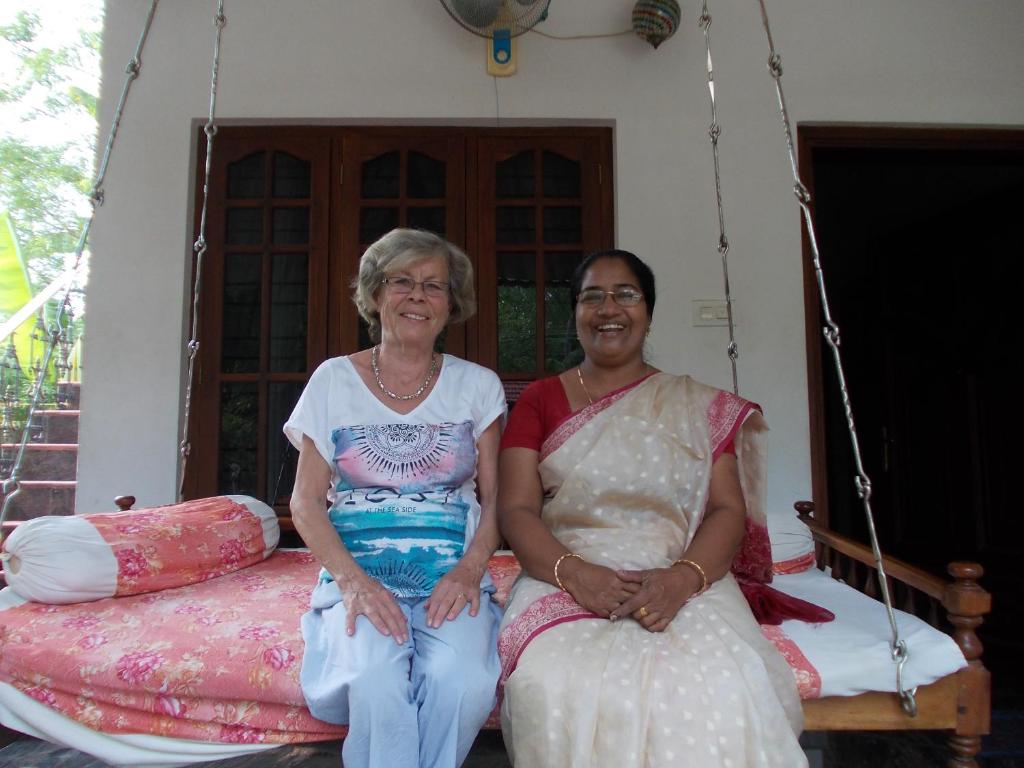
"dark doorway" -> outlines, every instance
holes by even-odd
[[[1024,208],[1024,132],[808,126],[801,128],[801,153],[812,189],[821,254],[832,312],[842,331],[842,349],[865,468],[872,481],[876,525],[883,550],[940,575],[951,560],[976,560],[986,568],[982,584],[993,593],[993,613],[979,631],[998,700],[1019,690],[1024,679],[1022,623],[1017,617],[1024,597],[1024,521],[1013,490],[1020,467],[1021,408],[1013,400],[1019,351],[1015,268],[1023,253],[1020,216]],[[815,493],[832,528],[866,542],[867,527],[853,483],[853,458],[830,351],[824,347],[818,317],[808,317],[813,401],[819,398],[812,428],[815,447]],[[808,306],[817,311],[817,300],[809,296]]]

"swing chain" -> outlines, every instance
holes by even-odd
[[[841,344],[840,330],[838,325],[829,320],[822,330],[827,342],[836,350]]]
[[[98,206],[103,204],[103,183],[131,85],[138,76],[141,68],[141,54],[155,15],[158,0],[152,0],[148,14],[134,52],[126,69],[126,76],[114,114],[102,157],[89,196],[92,212],[82,227],[75,249],[75,259],[69,271],[75,272],[79,269]],[[19,446],[11,467],[9,476],[3,482],[4,499],[0,511],[0,525],[7,519],[11,505],[21,490],[18,474],[21,470],[41,396],[45,375],[38,375],[26,411],[25,422]],[[52,324],[47,330],[49,341],[39,365],[39,371],[44,374],[48,370],[56,348],[65,336],[65,316],[71,311],[70,295],[73,288],[73,281],[69,281],[64,297],[56,311]]]
[[[711,47],[710,29],[712,21],[708,8],[707,0],[704,0],[698,23],[704,35],[706,54],[706,68],[711,118],[708,134],[712,144],[716,198],[719,227],[719,234],[717,250],[721,256],[728,331],[729,339],[727,351],[731,366],[733,389],[734,394],[739,393],[737,363],[739,353],[735,335],[733,308],[728,269],[729,242],[726,236],[718,141],[721,135],[721,127],[718,121]]]
[[[195,382],[195,362],[199,348],[199,319],[204,260],[207,250],[206,227],[207,223],[214,140],[218,129],[215,122],[217,92],[219,75],[222,32],[227,23],[224,11],[224,0],[218,0],[217,9],[213,19],[215,31],[208,117],[203,129],[207,141],[204,174],[203,193],[198,234],[193,246],[195,257],[192,300],[191,337],[187,344],[187,371],[183,411],[182,434],[179,449],[181,458],[178,494],[178,501],[183,501],[188,457],[191,452],[190,429],[192,398]]]
[[[870,501],[872,485],[863,465],[843,363],[839,348],[840,332],[831,315],[813,217],[810,208],[811,197],[800,176],[794,144],[790,117],[786,104],[782,83],[782,63],[773,41],[765,0],[758,0],[769,49],[768,68],[774,81],[780,115],[783,125],[794,185],[793,189],[802,215],[808,237],[812,263],[817,284],[824,324],[823,332],[831,351],[846,420],[855,466],[855,488],[862,501],[880,589],[891,629],[890,645],[896,666],[896,684],[902,707],[909,716],[916,716],[917,708],[915,696],[916,689],[906,690],[903,685],[902,669],[909,655],[909,649],[900,635],[896,620],[882,554],[879,545]]]
[[[903,688],[903,668],[909,657],[909,651],[905,641],[901,639],[891,648],[892,659],[896,665],[897,689],[900,699],[901,707],[908,716],[913,717],[917,716],[916,686],[908,691]]]

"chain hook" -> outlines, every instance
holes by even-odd
[[[703,31],[705,43],[707,84],[711,118],[708,133],[711,142],[714,165],[714,176],[719,228],[717,250],[721,257],[724,292],[727,309],[727,322],[729,341],[727,349],[731,367],[734,393],[739,393],[737,362],[738,354],[732,310],[732,300],[728,270],[729,243],[726,234],[719,152],[719,140],[722,130],[717,118],[717,112],[710,30],[712,20],[707,1],[704,0],[698,22]]]

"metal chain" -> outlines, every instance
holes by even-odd
[[[208,119],[204,127],[204,132],[207,140],[202,203],[198,236],[193,246],[196,256],[192,300],[191,337],[186,346],[187,354],[187,371],[182,432],[180,447],[181,461],[178,494],[178,501],[183,501],[187,462],[191,450],[190,435],[190,417],[195,375],[195,361],[199,348],[199,319],[204,257],[207,251],[206,228],[214,141],[217,131],[215,122],[217,89],[219,73],[222,31],[226,23],[223,0],[218,0],[217,9],[213,22],[215,30]]]
[[[126,75],[103,153],[89,197],[91,212],[82,229],[77,242],[72,270],[77,271],[80,266],[97,209],[103,202],[104,195],[102,185],[107,171],[118,130],[132,83],[137,79],[141,70],[141,55],[154,18],[158,0],[152,0],[145,22],[134,52],[126,67]],[[10,476],[3,481],[4,500],[0,512],[0,525],[6,520],[12,502],[20,492],[19,474],[26,451],[39,402],[44,379],[57,346],[66,335],[65,317],[70,307],[70,297],[74,281],[70,281],[51,325],[46,331],[49,340],[44,352],[39,374],[29,402],[20,444],[11,468]]]
[[[840,330],[831,315],[814,222],[810,208],[811,196],[800,177],[794,144],[790,116],[786,105],[782,83],[783,72],[781,58],[775,48],[764,0],[758,0],[770,53],[767,64],[775,85],[794,183],[793,190],[807,230],[824,323],[823,331],[826,342],[831,349],[855,463],[856,474],[854,482],[858,495],[862,501],[872,549],[876,564],[878,581],[888,617],[892,635],[890,646],[893,660],[896,666],[896,686],[903,710],[912,717],[917,715],[916,688],[906,690],[903,686],[903,668],[909,656],[909,650],[898,629],[881,552],[878,542],[871,505],[872,485],[863,465],[855,423],[840,350]]]
[[[731,364],[734,394],[739,394],[737,367],[738,347],[735,338],[733,307],[728,270],[729,243],[725,231],[724,209],[723,205],[718,142],[722,131],[718,122],[710,36],[711,17],[705,0],[698,22],[703,31],[706,51],[706,65],[711,116],[709,135],[713,150],[716,198],[719,226],[719,239],[717,249],[721,256],[729,338],[727,351]]]

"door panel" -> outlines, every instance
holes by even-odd
[[[296,134],[295,130],[268,129],[256,133],[252,129],[219,133],[213,158],[207,233],[209,247],[203,266],[199,360],[191,429],[193,447],[185,483],[188,497],[233,493],[251,494],[285,510],[292,485],[277,480],[293,476],[296,454],[285,442],[279,428],[313,369],[326,355],[326,330],[323,319],[327,296],[329,139],[325,136]]]
[[[587,252],[611,247],[610,222],[606,220],[602,168],[609,164],[600,135],[567,138],[554,136],[480,137],[478,151],[478,248],[481,254],[480,325],[489,331],[480,335],[479,360],[496,370],[505,381],[511,401],[526,382],[568,368],[582,358],[571,317],[569,289],[571,274]]]
[[[332,354],[346,354],[371,346],[366,328],[350,299],[352,280],[357,276],[359,259],[366,247],[391,229],[398,226],[426,229],[466,248],[465,191],[465,140],[460,136],[436,136],[404,133],[397,135],[377,135],[370,133],[351,133],[340,140],[341,148],[337,176],[341,193],[334,208],[335,216],[334,238],[340,244],[338,266],[332,285],[330,334]],[[465,326],[458,325],[448,328],[445,339],[445,352],[466,357]]]

